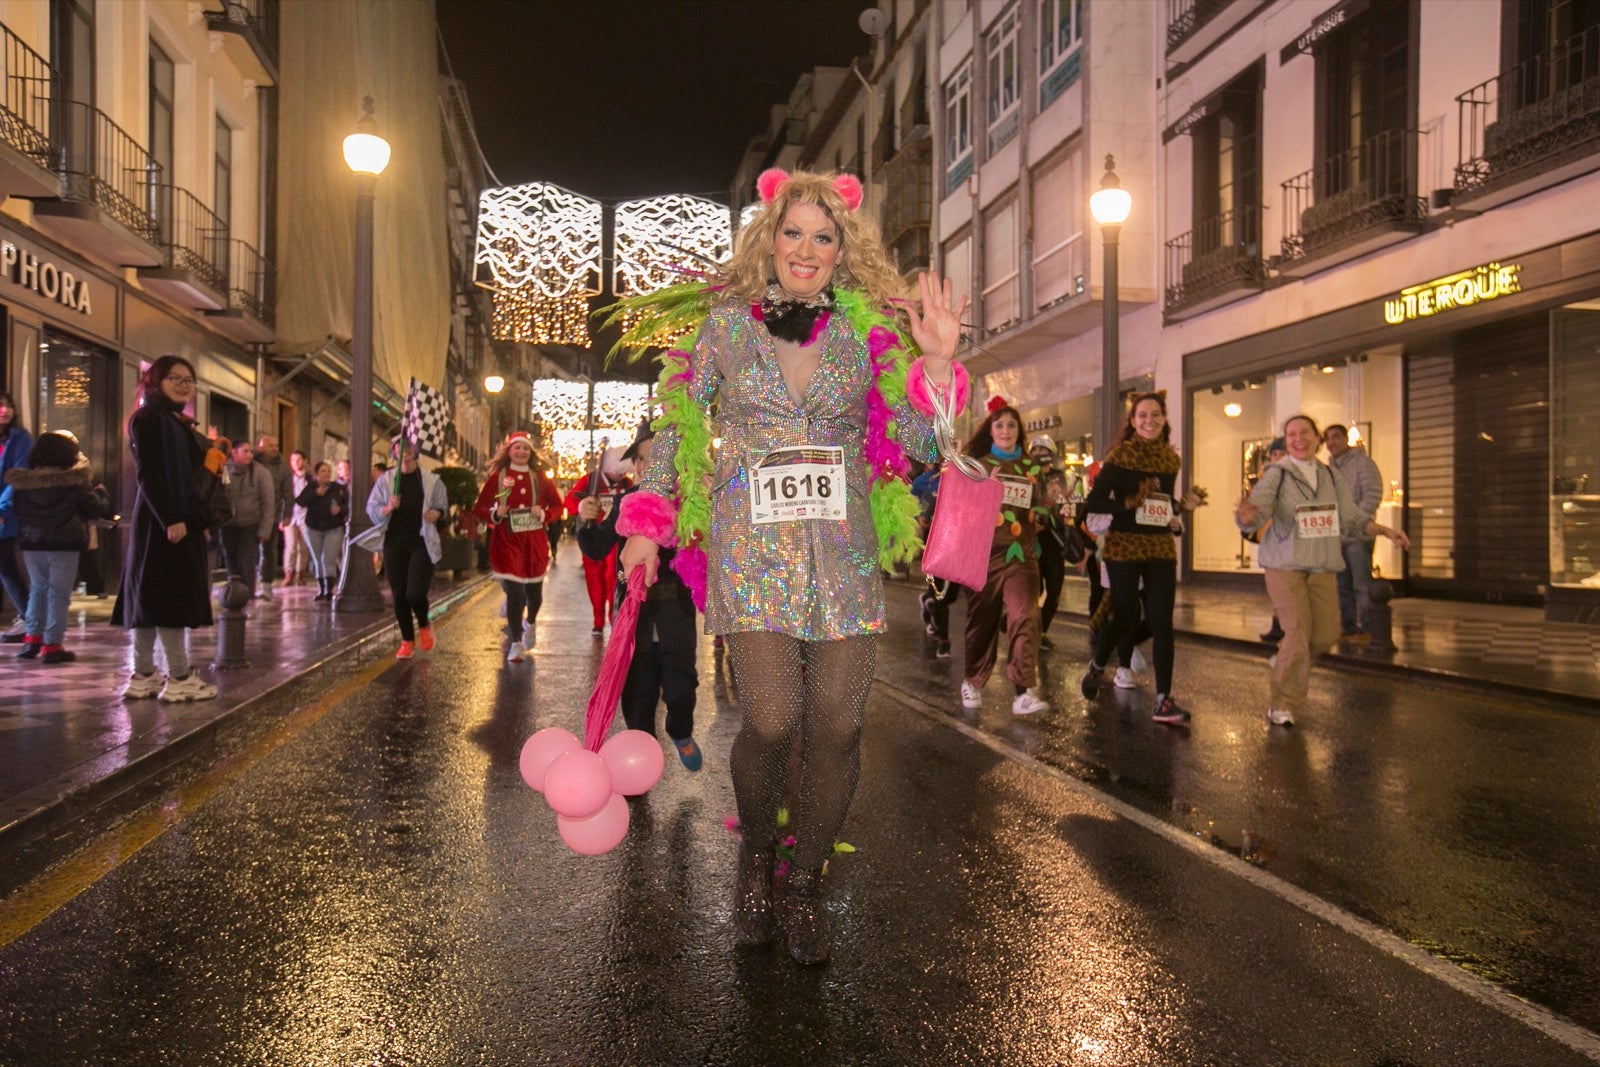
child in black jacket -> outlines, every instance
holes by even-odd
[[[692,735],[698,680],[696,666],[696,611],[690,591],[670,565],[675,552],[663,549],[657,582],[649,588],[637,620],[635,652],[622,690],[621,705],[627,727],[655,734],[657,704],[663,700],[667,707],[666,729],[684,766],[692,772],[702,768],[702,754]],[[602,521],[598,500],[587,496],[580,502],[577,540],[584,557],[594,560],[605,560],[619,540],[616,528],[622,496],[636,490],[629,486],[619,491]],[[634,463],[635,484],[649,457],[651,437],[647,427],[623,456]],[[626,584],[618,582],[618,595],[625,595]]]
[[[89,464],[70,435],[54,431],[39,436],[28,458],[28,467],[7,471],[5,488],[0,493],[0,511],[8,511],[16,522],[18,543],[30,581],[22,659],[40,658],[44,663],[70,662],[77,657],[63,646],[72,589],[75,583],[79,558],[89,543],[89,521],[109,518],[113,512],[104,486],[93,484]]]

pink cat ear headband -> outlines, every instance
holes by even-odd
[[[770,204],[780,195],[790,179],[790,175],[782,169],[770,168],[759,175],[756,184],[758,194],[762,202]],[[863,191],[859,180],[854,175],[843,174],[833,178],[833,186],[850,211],[855,211],[860,205],[863,198]]]

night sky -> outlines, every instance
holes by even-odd
[[[466,85],[483,151],[496,175],[505,185],[545,180],[597,199],[613,200],[675,192],[702,194],[723,201],[747,141],[765,128],[770,106],[784,102],[799,75],[819,65],[843,66],[871,49],[872,40],[856,26],[866,0],[438,0],[438,17],[453,70]]]

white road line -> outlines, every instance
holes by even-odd
[[[921,700],[878,677],[874,690],[934,723],[955,730],[1000,755],[1041,774],[1218,867],[1393,956],[1462,993],[1538,1031],[1600,1064],[1600,1036],[1542,1007],[1529,1002],[1472,973],[1432,955],[1397,936],[1117,798],[973,726],[939,712]]]

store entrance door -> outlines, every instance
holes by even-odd
[[[71,431],[89,462],[95,479],[106,487],[114,506],[119,500],[124,445],[117,400],[119,395],[116,356],[111,352],[47,328],[40,345],[41,383],[39,428],[42,432]],[[91,550],[85,557],[78,576],[92,595],[114,595],[120,581],[122,555],[118,538],[110,527],[96,526],[91,535]]]

